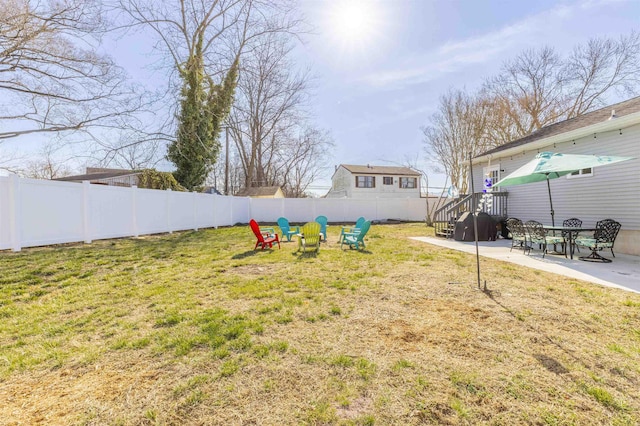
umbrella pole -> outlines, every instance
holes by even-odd
[[[479,257],[478,236],[477,214],[475,210],[475,203],[473,202],[475,194],[474,189],[473,174],[472,157],[470,151],[469,155],[470,167],[470,174],[472,201],[472,213],[474,228],[474,234],[476,254],[477,272],[477,285],[479,289],[481,288],[480,265]]]
[[[553,226],[555,227],[554,216],[554,211],[552,201],[551,191],[550,187],[550,183],[549,178],[547,173],[546,178],[547,176],[547,182],[549,198],[551,211],[549,212],[551,213],[552,225]]]

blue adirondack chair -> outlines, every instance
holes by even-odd
[[[291,236],[300,233],[300,229],[299,226],[290,226],[288,219],[284,218],[285,217],[281,217],[277,219],[277,223],[281,230],[282,236],[282,241],[286,236],[287,241],[291,241]]]
[[[339,242],[342,242],[345,233],[351,233],[360,232],[360,229],[365,221],[365,217],[359,217],[356,221],[355,225],[351,226],[343,226],[341,229],[341,233],[339,238]]]
[[[328,222],[328,220],[326,216],[320,216],[316,217],[315,222],[319,223],[321,227],[320,232],[325,242],[327,239],[326,229]]]
[[[341,247],[346,244],[351,248],[360,249],[361,247],[365,248],[364,238],[370,228],[371,222],[366,220],[358,232],[350,233],[344,233],[343,239],[341,243]]]

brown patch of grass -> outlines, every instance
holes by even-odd
[[[491,278],[491,294],[475,289],[475,257],[405,238],[433,232],[420,224],[373,226],[366,251],[341,250],[336,242],[340,227],[329,227],[329,243],[323,243],[318,256],[300,256],[295,242],[282,244],[282,250],[252,251],[253,238],[247,226],[62,247],[0,253],[0,419],[6,424],[326,424],[357,425],[382,424],[637,424],[640,410],[640,296],[482,258],[483,275]]]

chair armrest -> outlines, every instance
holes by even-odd
[[[354,228],[353,232],[347,232],[343,233],[343,236],[350,236],[357,237],[361,232],[360,228]]]
[[[275,234],[275,229],[271,227],[261,227],[260,229],[260,233],[263,234],[267,234],[271,235]]]
[[[344,226],[341,230],[341,233],[345,234],[346,233],[358,233],[361,231],[360,228]]]

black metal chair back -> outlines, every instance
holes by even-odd
[[[580,219],[576,218],[571,218],[563,221],[563,226],[566,227],[581,227],[583,222]]]
[[[526,230],[529,234],[531,242],[536,243],[542,244],[546,237],[546,232],[543,226],[540,222],[534,220],[530,220],[525,223]]]
[[[596,226],[596,230],[594,234],[595,239],[597,244],[604,243],[609,243],[613,244],[616,238],[621,227],[620,223],[614,220],[610,219],[605,219],[597,222]]]
[[[523,223],[520,219],[516,218],[507,218],[507,227],[511,236],[512,240],[511,251],[515,245],[519,246],[523,248],[527,248],[526,237],[526,231]]]
[[[583,221],[578,218],[570,218],[563,221],[563,227],[574,227],[578,228],[582,226]],[[574,241],[580,233],[577,231],[568,231],[566,230],[561,232],[561,236],[567,241]],[[565,249],[564,244],[562,249]],[[579,248],[578,251],[579,253]]]

